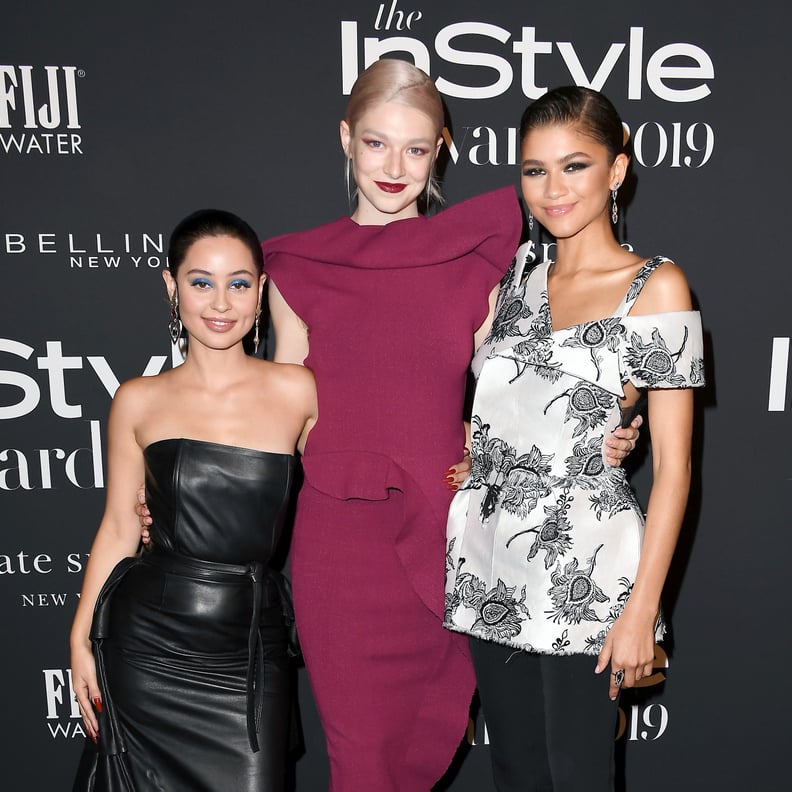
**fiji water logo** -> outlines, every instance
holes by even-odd
[[[73,130],[81,130],[78,99],[78,81],[86,74],[75,66],[52,66],[36,67],[29,65],[0,65],[0,154],[82,154],[82,136]]]

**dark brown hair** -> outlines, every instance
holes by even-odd
[[[591,89],[577,86],[564,86],[550,91],[531,104],[523,114],[520,126],[520,141],[522,142],[530,131],[539,127],[558,125],[574,126],[580,133],[602,144],[609,151],[611,163],[619,153],[625,153],[625,129],[613,104],[602,94]]]
[[[243,243],[249,250],[258,273],[263,273],[263,255],[257,235],[250,225],[233,213],[216,209],[201,209],[189,215],[179,222],[171,234],[168,249],[168,266],[174,279],[192,244],[206,237],[228,236],[236,239]]]

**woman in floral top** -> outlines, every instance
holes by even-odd
[[[446,626],[470,636],[498,790],[604,791],[613,789],[613,739],[618,691],[651,674],[655,640],[663,636],[660,596],[682,521],[689,490],[693,387],[703,384],[701,325],[681,269],[661,255],[647,260],[620,246],[611,230],[617,219],[616,194],[628,171],[623,126],[612,104],[595,90],[573,87],[551,91],[528,108],[521,123],[522,192],[530,212],[557,240],[557,259],[526,272],[531,250],[523,246],[503,281],[493,326],[472,363],[477,380],[472,423],[473,473],[450,507],[447,551]],[[645,391],[648,395],[654,478],[645,521],[622,470],[603,464],[603,443]]]

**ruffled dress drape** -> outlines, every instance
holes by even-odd
[[[520,236],[522,219],[513,190],[501,190],[463,203],[433,217],[399,220],[384,226],[359,226],[347,217],[314,230],[265,241],[266,270],[290,306],[308,327],[310,353],[305,363],[316,375],[320,417],[308,440],[303,460],[305,481],[298,499],[291,566],[300,641],[328,744],[332,790],[427,790],[446,770],[464,734],[474,679],[464,640],[442,629],[445,522],[450,495],[443,480],[444,471],[460,457],[464,443],[462,409],[473,335],[488,314],[487,297],[508,267]]]

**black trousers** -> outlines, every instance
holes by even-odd
[[[618,703],[608,699],[608,670],[594,675],[596,657],[589,655],[560,656],[535,654],[472,638],[470,642],[481,702],[489,739],[494,779],[498,792],[612,792],[614,785],[614,743]]]

